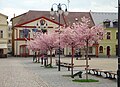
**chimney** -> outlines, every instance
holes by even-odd
[[[14,16],[15,18],[15,14],[14,12]]]

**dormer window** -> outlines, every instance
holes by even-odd
[[[118,20],[116,19],[114,20],[113,21],[113,27],[117,28],[118,26]]]
[[[110,22],[112,22],[108,19],[105,19],[103,22],[104,27],[108,28],[109,26],[110,28]]]

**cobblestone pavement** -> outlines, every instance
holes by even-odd
[[[117,87],[117,83],[116,80],[112,80],[106,79],[102,77],[98,77],[90,75],[89,74],[89,78],[93,78],[97,80],[99,80],[99,82],[93,83],[80,83],[72,82],[73,78],[72,78],[68,77],[64,77],[63,75],[70,75],[71,72],[66,70],[68,69],[66,68],[62,68],[61,66],[61,71],[58,71],[57,67],[56,66],[53,68],[45,68],[39,63],[34,63],[32,62],[32,58],[18,58],[10,57],[12,58],[0,59],[0,87]],[[117,69],[117,59],[113,58],[108,59],[104,58],[100,59],[101,58],[95,58],[91,60],[90,59],[90,63],[89,61],[91,67],[97,67],[105,69],[110,70],[110,69],[115,70]],[[76,60],[75,59],[75,63],[78,64],[82,64],[83,62],[84,61]],[[70,59],[68,58],[63,58],[60,60],[64,61],[69,62]],[[81,68],[77,68],[73,71],[76,72],[78,70],[84,70]],[[55,59],[54,57],[53,61],[53,65],[55,65],[54,61]],[[85,74],[83,74],[83,78],[85,78]],[[74,79],[76,79],[79,77],[75,77]]]
[[[27,64],[29,59],[19,58],[7,58],[5,59],[0,59],[0,87],[51,87],[46,83],[44,83],[46,82],[42,80],[39,76],[35,75],[36,74],[32,72],[32,70],[27,69],[26,66],[31,67],[33,66],[28,66],[30,64]]]

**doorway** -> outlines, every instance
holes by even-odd
[[[20,55],[21,57],[25,57],[29,56],[29,51],[26,45],[21,45],[20,48]]]
[[[107,46],[107,56],[109,59],[110,55],[110,46]]]

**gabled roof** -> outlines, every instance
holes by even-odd
[[[52,16],[50,15],[50,11],[33,11],[31,10],[17,17],[11,19],[13,20],[17,20],[15,21],[14,21],[13,26],[21,25],[32,21],[32,20],[36,20],[42,17],[47,18],[45,19],[49,19],[49,21],[51,21],[57,24],[59,24],[59,21],[57,16],[56,15]],[[75,19],[75,18],[79,19],[77,20],[80,21],[80,18],[84,16],[87,17],[89,17],[91,19],[90,24],[91,27],[92,25],[93,27],[94,23],[89,12],[68,12],[70,13],[66,16],[61,15],[60,18],[60,24],[71,24],[76,22]]]
[[[8,16],[5,15],[1,13],[0,14],[1,15],[7,18],[8,20]]]
[[[101,24],[106,20],[112,21],[111,22],[110,26],[112,26],[112,23],[113,21],[118,19],[118,13],[112,12],[90,12],[91,16],[92,16],[93,20],[96,25]]]
[[[21,27],[25,25],[26,24],[30,23],[39,19],[45,19],[52,22],[56,24],[60,24],[59,23],[47,18],[43,16],[41,17],[27,21],[20,24],[15,25],[14,27]],[[62,24],[59,25],[62,26]],[[27,27],[27,26],[26,25],[26,27]],[[35,27],[35,26],[34,25],[34,27]]]
[[[26,15],[26,13],[24,13],[22,14],[12,18],[11,19],[10,21],[12,21],[12,26],[17,25],[20,19]]]
[[[81,18],[85,16],[85,17],[90,18],[90,27],[94,25],[94,22],[90,14],[90,12],[69,12],[68,16],[66,16],[66,19],[65,19],[69,26],[69,24],[72,24],[76,22],[77,19],[77,21],[81,21]]]

